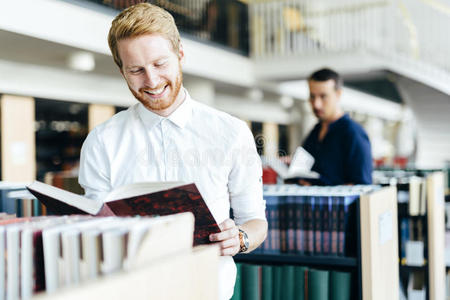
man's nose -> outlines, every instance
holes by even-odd
[[[312,99],[311,101],[311,105],[313,108],[314,109],[318,109],[322,108],[322,101],[321,101],[318,99]]]
[[[146,70],[145,75],[145,79],[144,83],[147,87],[151,88],[155,88],[158,86],[159,82],[159,78],[156,73],[150,70]]]

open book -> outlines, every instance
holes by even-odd
[[[197,188],[194,183],[187,184],[180,182],[157,182],[137,183],[123,186],[109,193],[103,201],[91,199],[36,181],[27,187],[27,188],[36,198],[46,206],[48,211],[58,215],[81,214],[87,214],[101,216],[168,215],[183,212],[192,212],[195,218],[194,245],[209,243],[209,234],[220,232],[219,227]]]
[[[271,168],[283,179],[295,178],[316,179],[320,178],[320,174],[311,170],[314,163],[314,159],[311,154],[306,151],[303,147],[298,147],[295,152],[291,161],[289,168],[284,162],[277,158],[273,157],[267,157],[262,159],[263,163]]]

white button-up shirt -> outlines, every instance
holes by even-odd
[[[265,202],[262,196],[262,172],[260,159],[256,151],[253,137],[248,127],[243,121],[193,100],[186,91],[185,101],[167,118],[151,112],[139,103],[115,115],[108,121],[98,126],[89,134],[82,147],[79,180],[88,198],[101,200],[112,190],[128,183],[156,181],[173,181],[194,182],[199,190],[218,224],[229,218],[230,206],[233,210],[234,219],[237,224],[242,224],[252,219],[265,219]],[[236,269],[232,257],[221,257],[219,272],[219,287],[220,299],[229,299],[232,295],[236,274]]]

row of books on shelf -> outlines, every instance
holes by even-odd
[[[85,194],[83,189],[78,182],[78,170],[72,171],[49,172],[47,172],[44,177],[44,183],[54,186],[73,193],[80,194]]]
[[[401,215],[418,216],[424,216],[426,213],[427,200],[426,193],[426,179],[421,177],[411,176],[404,179],[404,183],[397,185],[398,189],[398,201],[400,206],[399,211]]]
[[[352,299],[352,291],[357,289],[352,289],[352,276],[351,272],[344,272],[333,270],[322,270],[309,268],[301,266],[285,265],[278,266],[270,265],[261,265],[245,264],[237,263],[237,278],[234,293],[232,300],[337,300],[348,300]]]
[[[0,216],[0,299],[30,299],[34,294],[45,291],[51,293],[63,287],[67,287],[94,280],[100,277],[123,270],[129,270],[150,260],[179,251],[192,248],[194,224],[194,219],[191,213],[184,213],[165,217],[98,217],[74,215],[70,216],[50,216],[15,218],[9,215]],[[160,243],[170,240],[168,249],[164,247],[155,247]]]
[[[20,183],[14,182],[6,182],[2,181],[0,184],[0,211],[9,213],[10,214],[14,214],[18,217],[25,217],[45,215],[47,214],[46,207],[38,201],[34,196],[30,194],[26,188],[31,183],[27,182]],[[84,192],[82,188],[78,183],[78,177],[73,172],[66,171],[62,172],[47,172],[44,177],[44,183],[78,194],[83,194]]]
[[[266,202],[266,212],[268,223],[268,236],[262,245],[254,253],[278,254],[283,253],[309,255],[342,256],[354,256],[356,239],[356,204],[360,194],[366,193],[379,188],[378,186],[347,186],[325,187],[306,187],[294,185],[265,185],[264,190],[264,198]]]

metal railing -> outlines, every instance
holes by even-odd
[[[212,42],[235,50],[245,55],[249,55],[248,11],[248,7],[245,3],[235,0],[190,0],[188,1],[178,0],[88,0],[86,1],[93,2],[119,10],[122,10],[132,5],[139,3],[146,2],[154,4],[164,8],[173,15],[180,32],[208,42]]]
[[[321,1],[313,0],[254,0],[249,2],[250,28],[250,52],[252,57],[265,59],[310,54],[318,54],[335,52],[346,52],[362,50],[373,53],[378,53],[383,57],[416,66],[428,68],[437,68],[450,73],[450,37],[447,30],[450,26],[450,0],[325,0]]]

